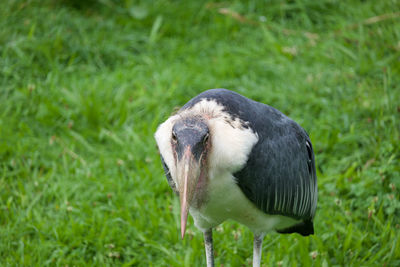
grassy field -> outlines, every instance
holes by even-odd
[[[156,127],[175,109],[205,89],[223,87],[278,108],[301,124],[309,133],[314,145],[318,172],[319,196],[314,237],[272,234],[266,236],[263,248],[263,266],[400,266],[400,4],[397,0],[367,1],[312,0],[290,1],[135,1],[131,0],[73,1],[64,0],[22,1],[0,1],[0,266],[204,266],[203,237],[189,218],[187,237],[182,241],[179,236],[179,203],[166,182],[153,137]],[[233,222],[225,222],[214,233],[217,266],[250,266],[252,254],[252,232]]]

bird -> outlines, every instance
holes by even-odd
[[[184,238],[189,213],[193,218],[195,226],[203,232],[207,267],[214,267],[214,253],[212,232],[215,227],[227,220],[233,220],[248,227],[254,233],[253,252],[253,266],[257,267],[261,265],[262,245],[264,235],[272,231],[284,234],[297,233],[304,236],[315,234],[313,222],[317,206],[317,180],[313,148],[308,134],[301,126],[278,110],[265,104],[252,100],[233,91],[225,89],[209,89],[191,99],[165,121],[159,125],[154,135],[165,174],[169,185],[180,199],[180,212],[181,238]]]

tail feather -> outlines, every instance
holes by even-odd
[[[307,220],[293,226],[281,230],[277,230],[278,233],[287,234],[294,233],[298,233],[304,236],[306,236],[314,234],[314,230],[313,223],[311,220]]]

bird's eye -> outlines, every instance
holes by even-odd
[[[177,142],[177,138],[175,132],[172,132],[172,140],[173,142]]]
[[[208,142],[209,138],[209,134],[207,133],[204,138],[203,141],[204,145],[205,144]]]

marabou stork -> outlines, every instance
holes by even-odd
[[[212,229],[227,219],[231,219],[249,227],[254,232],[253,266],[260,266],[262,242],[265,232],[274,231],[281,233],[297,233],[306,236],[314,233],[313,222],[317,204],[317,181],[312,144],[305,130],[295,122],[279,111],[269,106],[249,99],[237,93],[224,89],[213,89],[204,92],[193,98],[178,111],[158,127],[155,136],[164,169],[169,185],[180,198],[181,220],[181,238],[185,234],[188,212],[192,215],[196,226],[204,233],[207,266],[214,266],[212,233]]]

